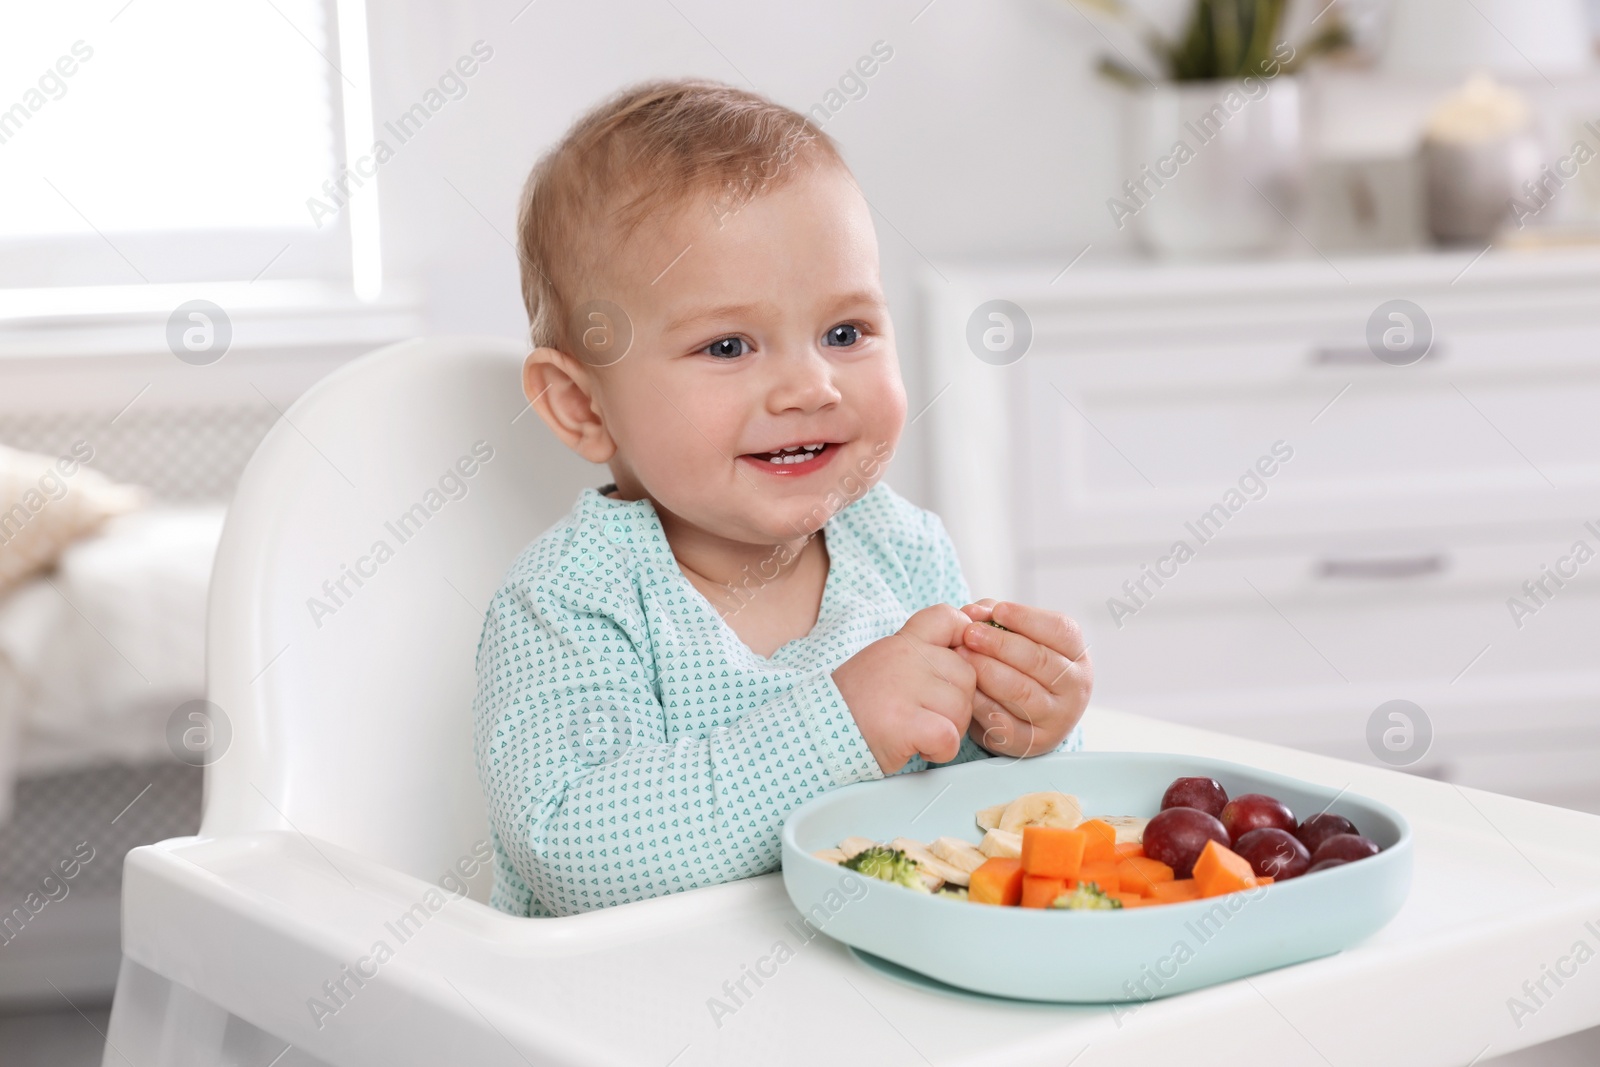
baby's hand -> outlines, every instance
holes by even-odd
[[[961,610],[974,621],[964,629],[960,655],[976,669],[977,689],[969,732],[975,742],[992,753],[1022,757],[1054,751],[1082,716],[1092,688],[1093,672],[1082,633],[1076,623],[1058,612],[986,598]]]
[[[898,633],[870,644],[835,670],[832,676],[878,764],[885,775],[899,771],[912,756],[920,754],[931,762],[948,762],[958,754],[963,733],[968,729],[973,711],[976,673],[958,649],[971,618],[947,604],[935,604],[912,615]]]

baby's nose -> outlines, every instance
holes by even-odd
[[[827,361],[819,355],[797,355],[794,359],[773,360],[774,376],[769,395],[769,405],[775,410],[817,410],[839,402],[842,395],[834,379],[834,370]]]

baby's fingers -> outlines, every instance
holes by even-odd
[[[997,658],[968,649],[964,658],[975,671],[977,689],[1017,717],[1030,721],[1047,708],[1052,695],[1038,679]]]
[[[1086,650],[1086,642],[1082,631],[1076,621],[1059,612],[1003,600],[993,605],[989,617],[1009,630],[1026,637],[1070,660],[1077,661]]]
[[[1050,689],[1071,670],[1071,662],[1047,646],[1021,633],[1010,632],[980,623],[973,623],[963,633],[964,646],[969,650],[1005,663],[1015,670],[1032,678],[1045,688]]]
[[[965,606],[960,610],[975,622],[986,622],[991,619],[994,606],[999,602],[993,598],[985,598]]]
[[[1041,750],[1037,729],[1027,722],[1012,715],[997,703],[980,693],[975,700],[972,721],[969,734],[977,744],[993,754],[1024,758]]]
[[[930,762],[943,763],[952,760],[959,754],[962,732],[950,718],[933,711],[919,710],[913,716],[908,728],[908,737],[916,752]]]
[[[952,648],[924,648],[918,650],[919,655],[940,681],[970,696],[978,681],[972,662],[974,658],[966,648]]]
[[[961,645],[963,628],[971,624],[968,616],[948,604],[941,603],[932,605],[917,612],[910,616],[900,631],[901,635],[943,648],[952,648]]]

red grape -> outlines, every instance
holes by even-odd
[[[1306,847],[1292,835],[1280,829],[1269,827],[1248,832],[1234,842],[1233,851],[1249,862],[1257,877],[1271,877],[1278,881],[1294,878],[1304,873],[1310,865],[1310,854]]]
[[[1376,844],[1367,838],[1353,834],[1337,834],[1324,840],[1312,855],[1313,864],[1329,859],[1337,859],[1347,861],[1354,861],[1376,855],[1380,850]]]
[[[1195,863],[1208,840],[1214,840],[1224,846],[1229,846],[1231,839],[1220,821],[1206,812],[1182,806],[1165,809],[1149,821],[1144,830],[1143,845],[1146,856],[1171,866],[1177,878],[1190,878]]]
[[[1336,858],[1329,858],[1312,864],[1306,871],[1307,874],[1345,865],[1350,861]]]
[[[1232,838],[1236,839],[1251,831],[1264,828],[1275,828],[1291,832],[1296,828],[1297,823],[1290,809],[1280,801],[1264,794],[1250,793],[1233,798],[1225,807],[1219,818]]]
[[[1197,809],[1219,819],[1229,799],[1225,790],[1216,780],[1206,777],[1181,777],[1174,780],[1165,792],[1160,805],[1161,810],[1177,807],[1187,807]]]
[[[1324,812],[1309,817],[1294,829],[1294,834],[1309,851],[1314,852],[1324,840],[1337,834],[1358,834],[1356,827],[1345,817]]]

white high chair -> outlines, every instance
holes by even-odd
[[[748,953],[797,915],[774,874],[568,918],[518,919],[488,907],[487,822],[471,749],[475,653],[488,601],[521,548],[570,509],[581,487],[610,480],[557,443],[524,401],[519,376],[525,349],[500,339],[457,338],[402,342],[357,360],[310,388],[268,433],[241,477],[217,551],[208,610],[208,700],[217,708],[200,833],[131,851],[123,867],[122,961],[103,1061],[104,1067],[363,1067],[666,1062],[656,1049],[686,1028],[710,1029],[702,1004]],[[616,1028],[611,997],[648,1026]],[[470,869],[470,897],[441,891]],[[185,719],[174,732],[204,743],[197,726]]]
[[[474,655],[487,601],[520,548],[570,508],[580,488],[608,478],[558,444],[524,402],[519,379],[524,348],[496,339],[448,339],[406,342],[359,359],[311,388],[270,431],[241,478],[217,553],[208,618],[208,694],[221,713],[212,727],[217,756],[207,769],[205,813],[199,836],[135,850],[125,863],[122,963],[104,1062],[108,1065],[266,1063],[289,1043],[295,1047],[280,1063],[433,1063],[517,1061],[488,1020],[493,1013],[469,963],[423,990],[409,971],[425,937],[402,945],[383,925],[424,900],[401,932],[448,940],[423,924],[472,931],[475,948],[516,942],[533,925],[487,908],[486,818],[471,753]],[[471,873],[472,899],[452,899],[435,914],[427,890],[461,861]],[[360,963],[384,937],[397,949],[394,961]],[[344,966],[385,972],[361,985],[343,976]],[[311,996],[336,1009],[331,1016],[307,1006]],[[324,981],[344,981],[337,999],[324,990]]]
[[[1390,927],[1340,955],[1143,1005],[1131,1021],[1098,1005],[1036,1005],[951,995],[879,974],[825,935],[806,935],[776,873],[567,918],[516,919],[486,906],[487,870],[477,867],[471,897],[447,897],[437,885],[482,856],[487,827],[471,752],[474,654],[487,601],[518,550],[570,507],[579,489],[607,479],[556,444],[522,401],[519,347],[499,340],[454,339],[403,343],[358,360],[312,388],[269,433],[242,477],[216,558],[208,626],[208,689],[219,716],[200,834],[134,850],[124,864],[121,968],[104,1067],[382,1067],[569,1063],[691,1067],[706,1063],[1015,1065],[1084,1062],[1232,1064],[1243,1058],[1287,1063],[1460,1064],[1600,1024],[1600,1001],[1577,992],[1553,1000],[1528,1024],[1508,1022],[1501,1004],[1517,983],[1557,957],[1600,911],[1600,818],[1094,707],[1086,742],[1091,750],[1182,751],[1236,760],[1376,797],[1405,810],[1418,838],[1413,896]],[[760,968],[780,939],[792,948],[775,976]],[[707,1011],[712,997],[735,1003],[736,1015]]]

